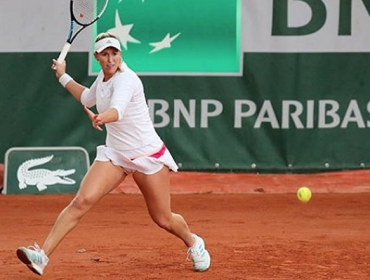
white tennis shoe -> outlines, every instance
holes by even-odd
[[[19,247],[16,252],[17,256],[21,262],[22,262],[27,265],[28,268],[33,272],[39,275],[43,275],[44,268],[45,268],[49,261],[49,259],[46,255],[44,251],[35,243],[34,246],[29,246],[28,248],[24,247]]]
[[[193,269],[196,271],[205,271],[209,269],[211,261],[210,253],[206,250],[204,240],[200,237],[194,234],[192,234],[192,235],[195,240],[195,244],[194,242],[193,246],[188,248],[188,257],[190,256],[191,259],[193,263]]]

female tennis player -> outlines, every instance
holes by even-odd
[[[73,97],[84,105],[85,110],[95,129],[101,130],[104,124],[107,132],[105,145],[98,146],[95,160],[82,181],[79,190],[73,200],[60,214],[41,248],[37,244],[27,247],[18,247],[17,256],[32,271],[38,275],[42,275],[52,253],[68,233],[75,228],[80,220],[93,205],[123,182],[127,176],[131,173],[143,195],[150,215],[154,222],[160,227],[181,239],[188,248],[188,253],[193,263],[193,269],[197,271],[206,271],[210,266],[211,260],[203,239],[190,231],[187,224],[182,216],[171,211],[169,174],[170,170],[177,171],[177,166],[169,151],[155,130],[151,120],[146,102],[142,83],[139,77],[122,61],[120,43],[116,36],[110,33],[102,33],[97,36],[95,44],[95,57],[99,62],[102,69],[90,88],[85,87],[72,79],[66,72],[66,63],[53,60],[52,67],[59,81]],[[95,105],[99,114],[93,113],[89,108]]]

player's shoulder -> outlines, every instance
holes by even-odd
[[[122,62],[121,65],[121,71],[122,69],[121,73],[123,74],[136,76],[135,75],[137,74],[124,62]]]
[[[132,70],[127,64],[123,63],[121,66],[121,70],[118,74],[119,77],[123,78],[123,79],[136,81],[140,79],[139,78],[135,71]]]

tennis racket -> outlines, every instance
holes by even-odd
[[[87,27],[91,25],[95,22],[101,17],[105,10],[108,4],[108,0],[70,0],[70,16],[71,22],[67,40],[58,58],[58,62],[62,62],[67,55],[72,43],[79,33]],[[76,25],[80,28],[75,31]]]

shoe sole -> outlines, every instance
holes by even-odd
[[[34,268],[32,263],[29,259],[27,254],[22,248],[18,248],[16,252],[18,259],[23,263],[34,273],[41,276],[42,274]]]
[[[207,264],[205,267],[199,268],[195,268],[194,266],[194,271],[199,272],[207,272],[205,271],[209,270],[211,263],[211,258],[209,252],[206,250],[207,253],[206,253],[208,256],[207,260]]]

